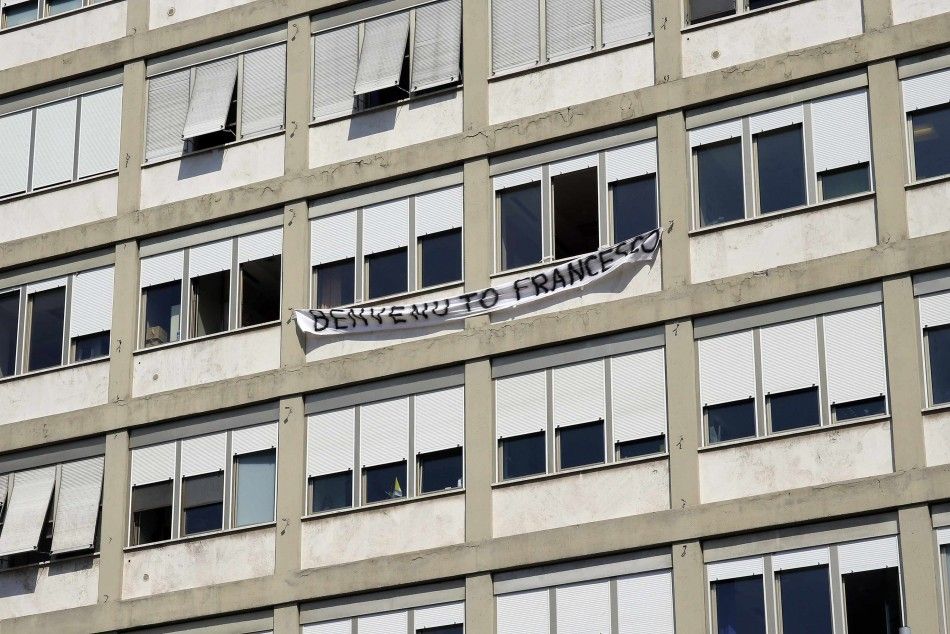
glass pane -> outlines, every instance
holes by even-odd
[[[708,226],[744,218],[744,200],[742,154],[741,140],[735,140],[721,144],[701,147],[696,150],[697,159],[700,218],[702,226]]]
[[[185,478],[182,482],[182,503],[184,519],[182,531],[184,535],[220,530],[223,522],[223,473],[215,473]]]
[[[144,346],[148,347],[180,340],[181,302],[181,281],[176,281],[171,283],[145,288],[146,314],[145,318],[146,324],[144,339]]]
[[[219,503],[189,508],[184,510],[184,524],[183,535],[189,535],[219,530],[222,528],[222,515],[223,505]]]
[[[690,0],[690,23],[693,24],[733,14],[735,11],[735,0]]]
[[[420,456],[421,478],[421,492],[426,493],[462,487],[462,475],[463,465],[461,448],[441,452],[429,454]]]
[[[754,10],[778,4],[788,0],[750,0],[749,7],[750,10]]]
[[[661,453],[666,452],[666,444],[665,435],[661,435],[653,437],[617,443],[618,453],[620,459],[632,458]]]
[[[353,488],[351,470],[334,474],[311,478],[312,490],[312,505],[311,512],[315,513],[342,508],[352,507],[352,496]]]
[[[428,628],[417,630],[417,634],[463,634],[464,630],[464,626],[461,623],[457,625],[453,625]]]
[[[500,194],[501,237],[502,243],[502,269],[516,268],[540,262],[542,258],[541,219],[541,186],[539,182],[522,187],[504,190]]]
[[[714,582],[716,606],[717,628],[718,634],[765,634],[764,589],[761,575],[748,578]]]
[[[192,331],[192,336],[203,336],[223,332],[228,329],[229,313],[230,270],[197,277],[191,280],[193,299],[192,304],[194,312]]]
[[[501,443],[502,447],[503,479],[515,478],[546,472],[546,462],[545,437],[544,432],[539,432],[534,434],[502,439]]]
[[[406,494],[406,461],[387,465],[365,468],[366,502],[368,503],[403,498]]]
[[[171,538],[171,526],[172,506],[142,511],[133,514],[133,534],[132,545],[144,544],[167,540]]]
[[[756,135],[758,167],[758,185],[761,213],[767,213],[803,205],[807,202],[806,193],[802,130],[800,126]]]
[[[619,182],[612,185],[611,191],[613,210],[614,232],[614,242],[620,242],[654,229],[658,226],[656,192],[656,179],[654,174],[641,178]]]
[[[82,0],[47,0],[48,12],[49,15],[53,15],[80,8],[82,7]]]
[[[595,251],[600,244],[599,233],[598,188],[597,168],[585,169],[552,177],[552,203],[554,218],[555,258],[560,259]]]
[[[782,634],[833,634],[830,581],[828,566],[785,571],[777,573],[780,586],[782,622]]]
[[[772,432],[778,432],[820,425],[821,421],[818,387],[803,390],[769,395],[769,402]]]
[[[604,436],[604,425],[602,421],[559,428],[558,433],[560,441],[560,468],[564,469],[586,465],[605,462]]]
[[[30,295],[29,363],[27,368],[31,371],[56,366],[62,364],[64,325],[65,299],[66,287],[60,287]]]
[[[235,461],[236,466],[235,525],[238,527],[274,521],[275,485],[275,451],[268,451],[238,456]]]
[[[368,269],[368,298],[372,299],[406,292],[408,288],[408,256],[406,247],[371,255],[367,257]]]
[[[240,326],[245,327],[279,320],[280,316],[281,264],[281,256],[273,256],[268,258],[244,263],[240,266],[241,278],[241,303]]]
[[[458,281],[462,280],[462,229],[453,230],[420,238],[421,252],[421,266],[422,286],[426,287]]]
[[[916,179],[924,179],[950,173],[950,106],[945,105],[936,108],[915,113],[911,116],[913,132],[914,156]]]
[[[4,27],[11,27],[31,22],[38,19],[38,2],[32,1],[9,7],[3,8],[4,22]]]
[[[107,331],[102,333],[98,333],[76,338],[74,341],[75,347],[74,360],[78,362],[109,356],[110,333]]]
[[[902,622],[900,599],[900,583],[898,570],[894,568],[882,569],[841,575],[844,586],[848,632],[859,632],[863,634],[897,634]]]
[[[886,412],[886,401],[884,397],[881,397],[841,404],[833,405],[836,421],[841,421],[883,414]]]
[[[354,300],[355,274],[355,264],[353,258],[322,265],[316,266],[316,295],[315,308],[327,309],[352,304]]]
[[[870,191],[870,173],[868,164],[864,163],[859,165],[823,172],[818,175],[821,185],[822,200],[828,200],[862,193]]]
[[[15,373],[15,362],[18,327],[19,303],[19,293],[9,293],[0,296],[0,378],[10,376]]]
[[[950,326],[943,326],[938,328],[930,328],[926,331],[928,345],[932,396],[934,405],[950,402]]]
[[[749,437],[754,437],[756,433],[754,399],[750,399],[742,401],[706,407],[709,440],[710,444]]]

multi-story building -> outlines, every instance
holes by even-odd
[[[0,631],[333,634],[733,633],[948,634],[950,600],[950,5],[934,0],[2,0],[0,16]],[[582,288],[492,313],[413,329],[306,335],[295,325],[292,309],[418,304],[509,282],[657,227],[664,230],[659,254]]]

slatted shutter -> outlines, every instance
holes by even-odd
[[[763,390],[767,394],[774,394],[817,386],[820,382],[819,371],[817,325],[813,318],[761,328],[760,333]]]
[[[416,8],[415,19],[415,38],[412,67],[412,90],[416,91],[458,81],[460,76],[461,26],[461,0],[443,0],[430,4]]]
[[[36,551],[53,492],[56,474],[56,467],[44,467],[37,469],[19,472],[13,475],[12,490],[6,512],[0,538],[0,557]]]
[[[241,455],[276,449],[278,441],[278,431],[277,422],[236,429],[232,433],[231,455]]]
[[[344,619],[340,620],[304,625],[302,628],[302,634],[352,634],[353,623],[351,619]]]
[[[131,453],[131,486],[138,486],[171,480],[175,478],[177,454],[177,442],[169,442],[161,444],[133,449]]]
[[[354,93],[358,95],[396,86],[399,82],[408,39],[410,14],[405,11],[365,21],[364,32]]]
[[[811,567],[830,564],[830,547],[819,547],[817,548],[803,549],[779,553],[772,556],[772,566],[774,571],[788,570]]]
[[[748,399],[754,397],[756,393],[755,365],[753,335],[752,330],[707,338],[699,341],[700,386],[703,405],[715,405]]]
[[[233,240],[227,239],[189,248],[189,278],[193,278],[223,271],[230,270],[232,264]]]
[[[553,368],[553,409],[555,426],[563,426],[586,423],[605,419],[605,373],[603,360],[596,360]]]
[[[902,82],[904,107],[906,112],[910,112],[944,104],[950,103],[950,68],[909,78]]]
[[[546,30],[547,56],[549,60],[560,59],[583,52],[592,51],[595,43],[595,15],[594,0],[546,0]]]
[[[540,58],[540,6],[538,0],[491,0],[492,24],[492,36],[491,40],[493,73],[497,73],[507,70],[530,66],[538,63]]]
[[[61,483],[55,513],[55,527],[52,543],[52,553],[60,553],[93,548],[103,483],[103,457],[90,458],[62,465]]]
[[[667,421],[665,356],[663,348],[656,348],[611,358],[611,399],[614,440],[620,442],[653,437],[667,434]]]
[[[416,454],[423,454],[462,446],[464,442],[464,388],[460,386],[421,394],[414,396],[414,425],[415,441],[414,446]]]
[[[495,191],[499,191],[535,182],[539,182],[542,177],[542,171],[540,167],[536,167],[500,175],[493,178],[493,186]]]
[[[749,117],[751,135],[803,123],[804,119],[804,107],[800,104],[774,109],[766,112],[755,114]]]
[[[283,127],[285,111],[286,75],[286,45],[282,44],[250,52],[244,55],[242,98],[242,136],[246,137],[253,134],[277,130]]]
[[[186,439],[181,442],[181,476],[185,478],[193,476],[219,472],[224,470],[226,459],[226,446],[227,438],[224,432]]]
[[[0,117],[0,136],[3,140],[4,150],[4,156],[0,163],[0,196],[26,192],[28,185],[30,162],[30,153],[32,138],[33,110]]]
[[[890,536],[842,544],[838,546],[839,571],[843,574],[888,568],[899,567],[900,558],[897,536]]]
[[[943,292],[919,297],[919,302],[920,322],[921,328],[934,327],[950,323],[950,292]]]
[[[508,377],[500,378],[495,381],[496,431],[498,438],[508,438],[545,430],[547,426],[547,379],[545,371],[539,371]]]
[[[462,227],[463,218],[463,190],[461,185],[415,196],[415,228],[417,237],[433,234]]]
[[[355,446],[355,408],[344,409],[312,415],[307,418],[308,432],[307,446],[308,464],[308,477],[321,476],[353,469]]]
[[[409,415],[409,401],[407,397],[403,397],[360,406],[360,465],[368,467],[404,461],[408,459]]]
[[[611,45],[639,38],[650,34],[653,30],[651,0],[602,0],[603,41],[605,46]]]
[[[839,404],[882,396],[887,390],[882,318],[880,305],[825,315],[823,320],[827,376],[829,399],[832,404]]]
[[[409,238],[408,198],[365,207],[363,211],[363,255],[365,256],[407,246]]]
[[[282,229],[278,227],[238,237],[238,260],[239,264],[281,255],[282,251]]]
[[[10,474],[5,474],[0,476],[0,513],[2,513],[2,509],[6,506],[7,502],[7,497]]]
[[[77,115],[77,99],[68,100],[36,108],[36,120],[33,150],[33,168],[32,185],[34,189],[72,180],[75,154],[75,135]]]
[[[663,570],[617,578],[618,634],[674,634],[674,623],[672,573],[668,570]]]
[[[182,279],[184,264],[184,253],[180,250],[141,259],[140,283],[142,288],[159,285]]]
[[[313,99],[313,119],[321,119],[353,112],[354,90],[358,68],[359,46],[359,24],[354,24],[342,28],[317,34],[314,38]]]
[[[70,338],[74,338],[111,330],[113,302],[114,276],[114,266],[110,266],[75,274],[73,284],[70,318]]]
[[[118,86],[102,91],[82,96],[80,100],[81,105],[79,131],[78,166],[78,177],[81,178],[118,169],[119,158],[122,87]]]
[[[657,173],[657,156],[655,139],[606,151],[606,166],[607,182],[613,182],[620,181]]]
[[[545,589],[499,595],[496,599],[496,628],[497,634],[549,634],[550,630],[549,590]]]
[[[549,167],[549,177],[554,177],[563,174],[597,167],[599,163],[599,158],[597,154],[592,154],[584,156],[577,157],[553,163]]]
[[[192,89],[182,135],[183,139],[190,139],[202,135],[220,131],[225,128],[237,78],[238,61],[236,56],[199,66],[195,69],[195,83]]]
[[[357,245],[357,211],[352,211],[317,218],[311,221],[311,262],[312,266],[356,257]]]
[[[945,545],[950,544],[950,527],[943,527],[945,528],[940,528],[935,531],[936,532],[937,544],[941,546]]]
[[[400,634],[408,631],[408,612],[404,610],[393,612],[363,616],[357,618],[357,631],[361,634]]]
[[[413,615],[414,627],[417,632],[423,629],[442,627],[460,624],[464,624],[464,610],[465,606],[464,602],[454,602],[445,604],[415,609]]]
[[[710,582],[755,576],[764,574],[764,560],[760,557],[754,557],[713,563],[707,564],[707,575]]]
[[[611,629],[611,605],[609,581],[587,582],[560,586],[555,589],[557,610],[556,617],[558,632],[602,632],[609,633]]]
[[[827,170],[870,162],[870,145],[867,94],[865,90],[853,92],[817,99],[811,103],[813,144],[815,168],[819,173]]]
[[[742,136],[742,123],[741,119],[737,119],[700,127],[689,131],[689,137],[690,147],[694,148],[700,146],[711,144],[730,139],[739,138]]]
[[[190,68],[180,71],[149,78],[146,144],[146,160],[153,160],[180,154],[183,149],[182,133],[189,107],[190,85]]]
[[[67,282],[67,278],[61,277],[33,283],[27,285],[27,294],[30,295],[57,288],[66,286]]]

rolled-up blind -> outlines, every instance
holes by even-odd
[[[460,624],[464,624],[464,602],[455,602],[440,605],[418,608],[413,611],[414,625],[416,631],[424,629],[441,627]]]
[[[906,113],[935,106],[950,103],[950,69],[942,70],[909,78],[902,82],[904,106]]]
[[[620,442],[653,437],[667,433],[666,379],[665,374],[665,356],[663,348],[657,348],[611,358],[611,399],[614,440]]]
[[[114,266],[78,273],[74,276],[70,317],[70,338],[74,338],[111,330],[114,281]]]
[[[10,476],[9,474],[0,475],[0,513],[2,513],[2,508],[6,507],[7,499],[8,488]]]
[[[273,449],[277,448],[278,438],[278,431],[277,422],[237,429],[232,432],[232,438],[231,455],[237,455],[246,454]]]
[[[899,567],[900,557],[897,536],[890,536],[842,544],[838,546],[839,569],[842,574],[846,574],[895,567]]]
[[[542,177],[542,171],[540,167],[536,167],[500,175],[493,178],[494,191],[498,191],[540,181]]]
[[[763,391],[767,394],[773,394],[817,386],[819,382],[819,371],[817,325],[816,320],[811,318],[803,320],[764,327],[760,331]]]
[[[555,593],[557,610],[556,619],[558,632],[611,632],[611,602],[609,580],[604,580],[566,585],[557,587]]]
[[[307,624],[302,627],[302,634],[352,634],[353,628],[353,623],[352,619],[343,619],[339,620],[320,623]]]
[[[277,130],[283,127],[285,110],[284,100],[286,91],[286,44],[282,44],[250,52],[244,55],[242,98],[242,136]]]
[[[80,178],[117,169],[119,157],[122,87],[118,86],[102,91],[82,96],[80,100],[81,107],[80,114],[78,160],[78,177]]]
[[[545,430],[547,426],[547,378],[544,370],[530,373],[495,379],[496,434],[500,438],[507,438]]]
[[[183,139],[190,139],[201,135],[224,130],[237,78],[238,59],[233,57],[202,65],[197,67],[195,74],[195,85],[192,89],[182,135]]]
[[[227,239],[190,248],[189,253],[189,279],[222,271],[230,270],[232,263],[233,240]]]
[[[308,477],[321,476],[353,469],[354,465],[355,411],[353,407],[308,416],[308,437],[307,441],[308,469]]]
[[[597,167],[599,163],[599,158],[597,154],[592,154],[579,157],[576,157],[553,163],[549,167],[549,176],[554,177],[563,174]]]
[[[674,634],[674,623],[672,573],[668,570],[663,570],[617,578],[618,627],[618,634]]]
[[[184,252],[180,250],[141,259],[140,283],[142,288],[158,285],[182,279],[184,264]]]
[[[359,24],[355,24],[335,30],[319,33],[314,38],[313,96],[313,119],[322,119],[352,112],[354,100],[354,90],[358,68],[359,48]]]
[[[870,144],[867,94],[864,90],[817,99],[811,103],[813,144],[815,169],[819,172],[866,162],[870,162]]]
[[[423,454],[462,446],[464,442],[464,389],[460,386],[421,394],[414,396],[414,427],[415,439],[414,448],[416,454]]]
[[[782,128],[797,124],[802,124],[804,120],[804,107],[800,104],[775,109],[761,113],[755,114],[749,117],[750,127],[751,134],[755,135],[761,132]]]
[[[408,631],[408,612],[404,610],[399,611],[362,616],[357,619],[357,631],[361,634],[400,634]]]
[[[950,292],[943,292],[919,297],[920,324],[922,328],[938,326],[950,323]]]
[[[608,182],[614,182],[656,173],[657,167],[656,141],[651,139],[646,141],[606,151],[606,173]]]
[[[736,119],[728,121],[709,125],[697,128],[689,131],[689,137],[690,147],[695,147],[710,144],[729,139],[738,138],[742,137],[742,123],[741,119]]]
[[[72,180],[74,163],[76,132],[77,102],[76,98],[39,107],[36,111],[35,133],[33,147],[33,172],[32,185],[34,189]]]
[[[774,571],[788,570],[823,565],[829,565],[830,561],[830,549],[827,547],[802,549],[774,554],[772,557],[772,566]]]
[[[182,478],[224,471],[226,459],[226,444],[227,440],[225,432],[184,439],[181,444],[181,474]]]
[[[764,575],[764,560],[760,557],[754,557],[750,558],[740,559],[707,564],[707,575],[710,582],[721,580],[725,580],[760,575]]]
[[[547,55],[549,61],[592,50],[595,43],[595,15],[594,0],[546,0],[545,4]]]
[[[182,133],[189,107],[190,85],[190,68],[172,73],[149,78],[146,132],[146,160],[153,160],[182,153],[183,147]]]
[[[52,553],[60,553],[88,549],[94,546],[97,521],[102,489],[104,460],[101,456],[64,464],[62,468],[60,491],[57,500],[55,515],[55,527],[52,543]]]
[[[649,35],[653,31],[652,14],[652,4],[650,0],[602,0],[603,43],[607,46]]]
[[[823,321],[829,401],[833,404],[838,404],[878,397],[887,393],[887,383],[881,311],[879,304],[858,309],[825,315]]]
[[[562,426],[586,423],[605,419],[605,373],[603,360],[596,360],[553,368],[553,409],[555,426]]]
[[[315,219],[311,221],[311,262],[313,266],[351,258],[355,258],[357,249],[357,211],[349,211]]]
[[[415,38],[412,68],[412,90],[420,90],[458,81],[460,74],[461,28],[461,0],[443,0],[416,8],[415,21]]]
[[[463,189],[461,185],[415,196],[415,228],[417,237],[433,234],[462,227],[463,217]]]
[[[491,0],[492,20],[492,65],[494,73],[537,64],[540,58],[540,8],[538,0]]]
[[[408,199],[401,199],[367,207],[363,211],[363,256],[407,246],[409,239]]]
[[[550,624],[549,591],[545,589],[499,595],[496,599],[496,620],[497,634],[550,634]]]
[[[359,95],[374,91],[397,86],[399,82],[409,34],[409,13],[405,11],[369,20],[364,23],[364,31],[354,92]]]
[[[262,259],[282,254],[282,229],[278,227],[238,237],[238,263],[242,264],[246,262]]]
[[[360,464],[365,467],[375,466],[408,460],[409,419],[409,403],[408,396],[364,405],[360,407]]]
[[[27,285],[26,291],[28,295],[66,286],[67,284],[67,277],[60,277],[32,283]]]
[[[4,196],[27,191],[30,166],[30,153],[32,137],[33,111],[29,110],[11,115],[0,117],[0,136],[3,140],[4,155],[0,163],[0,196]]]
[[[54,488],[56,471],[55,466],[14,473],[12,483],[12,491],[5,515],[5,519],[0,536],[0,557],[35,551],[38,545]]]
[[[171,480],[175,479],[177,454],[177,442],[172,442],[133,449],[131,455],[131,486],[138,486]]]
[[[756,385],[753,334],[751,330],[703,339],[699,341],[699,356],[701,396],[703,405],[714,405],[747,399],[756,396]]]

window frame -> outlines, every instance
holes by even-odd
[[[690,0],[684,0],[683,13],[683,20],[682,29],[689,29],[690,27],[701,28],[708,25],[712,25],[749,15],[757,14],[790,5],[800,4],[803,0],[783,0],[770,5],[754,9],[750,7],[749,0],[736,0],[734,11],[730,14],[693,23],[691,19],[691,10],[692,8]]]
[[[805,147],[805,123],[768,129],[754,134],[750,131],[752,156],[751,161],[754,176],[751,182],[753,192],[754,217],[772,216],[783,213],[795,211],[807,207],[809,203],[808,157]],[[760,168],[759,151],[760,137],[764,135],[771,135],[789,131],[796,130],[800,132],[802,145],[802,168],[804,177],[805,201],[801,204],[766,212],[762,210],[762,193],[760,185],[762,172]],[[820,179],[816,174],[816,181],[820,184]],[[820,185],[816,185],[816,192],[820,190]],[[819,200],[816,193],[815,200]]]
[[[276,510],[277,502],[276,498],[277,480],[277,448],[266,449],[240,454],[232,454],[230,457],[232,473],[230,493],[225,491],[222,499],[226,498],[230,495],[232,502],[230,506],[230,520],[223,519],[222,523],[229,522],[234,529],[242,529],[250,527],[266,525],[276,521]],[[240,484],[240,473],[239,462],[242,457],[254,456],[265,454],[273,454],[274,476],[275,483],[274,496],[274,503],[272,511],[272,515],[273,519],[268,522],[262,522],[242,525],[238,525],[238,492]]]
[[[950,401],[938,403],[935,400],[933,389],[933,367],[931,361],[931,357],[929,337],[930,331],[936,329],[945,329],[950,330],[950,323],[946,323],[938,325],[925,327],[920,328],[921,334],[922,350],[924,369],[924,383],[926,402],[927,406],[932,407],[940,407],[950,405]]]
[[[940,175],[918,179],[916,175],[916,147],[914,141],[913,116],[916,113],[924,113],[935,110],[945,109],[950,110],[950,104],[945,103],[938,105],[904,112],[905,118],[905,141],[907,145],[907,183],[911,185],[919,183],[925,183],[943,180],[950,177],[950,172]]]
[[[71,14],[76,13],[90,7],[100,4],[105,4],[110,0],[82,0],[81,6],[76,8],[67,10],[60,13],[51,14],[49,0],[36,0],[37,6],[37,18],[24,24],[11,27],[6,25],[6,12],[2,12],[2,20],[0,20],[0,29],[4,30],[13,29],[20,27],[26,27],[50,18],[54,18]]]

